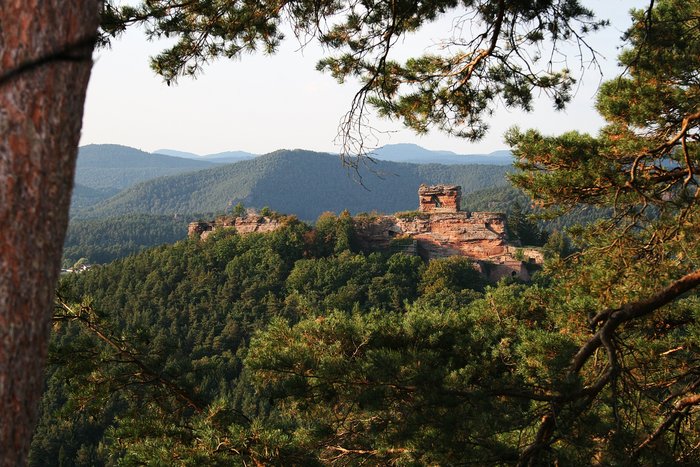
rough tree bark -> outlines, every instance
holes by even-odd
[[[25,465],[43,383],[43,374],[54,288],[59,271],[61,251],[65,233],[86,88],[92,64],[91,55],[95,39],[101,4],[99,0],[0,0],[0,465]]]

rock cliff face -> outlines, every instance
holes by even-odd
[[[283,220],[256,214],[249,213],[245,216],[241,217],[221,217],[212,222],[194,222],[189,224],[188,229],[188,236],[193,237],[197,236],[203,240],[213,232],[222,228],[233,229],[242,234],[246,234],[256,232],[264,233],[273,231],[283,226]]]
[[[358,239],[365,249],[387,249],[396,238],[411,237],[418,241],[418,251],[427,259],[457,255],[462,255],[482,259],[502,255],[507,251],[508,239],[505,228],[505,215],[498,213],[476,213],[457,212],[453,213],[418,214],[403,216],[383,216],[375,218],[355,218],[355,227]]]
[[[355,218],[355,227],[357,238],[363,248],[369,250],[396,250],[395,245],[405,243],[405,239],[415,240],[415,252],[426,260],[458,255],[469,257],[479,264],[483,273],[492,280],[497,280],[506,275],[512,275],[529,280],[528,264],[541,264],[542,258],[540,253],[531,249],[522,249],[517,242],[510,242],[506,229],[506,216],[501,213],[479,212],[424,213],[419,212],[389,216]]]

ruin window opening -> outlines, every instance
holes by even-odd
[[[431,200],[431,202],[436,206],[434,207],[438,208],[442,207],[442,204],[439,199],[437,195],[432,195]]]

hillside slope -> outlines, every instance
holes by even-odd
[[[160,178],[136,185],[101,203],[75,213],[80,217],[98,217],[131,213],[166,214],[201,212],[221,212],[240,202],[246,206],[259,208],[266,206],[283,213],[294,214],[305,220],[313,220],[324,211],[338,212],[347,209],[353,213],[374,210],[387,213],[415,209],[417,205],[417,189],[420,184],[452,183],[461,185],[464,193],[507,184],[504,175],[510,167],[504,166],[470,165],[454,166],[431,164],[422,165],[379,162],[359,171],[362,183],[358,183],[358,174],[343,167],[336,156],[299,150],[279,151],[250,160],[191,173]]]
[[[195,160],[158,154],[151,154],[131,147],[109,144],[89,145],[79,148],[75,179],[76,184],[96,190],[121,190],[137,183],[162,176],[178,174],[191,171],[214,167],[212,162],[201,160]]]

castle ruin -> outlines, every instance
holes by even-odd
[[[441,185],[429,186],[421,184],[418,191],[419,199],[419,212],[441,213],[456,212],[460,211],[461,197],[461,187],[456,185]]]
[[[379,216],[358,216],[353,219],[357,240],[364,251],[394,251],[417,255],[428,261],[433,259],[458,255],[472,259],[483,274],[490,280],[495,281],[506,276],[512,276],[529,281],[531,270],[544,261],[540,251],[530,248],[522,248],[518,241],[510,239],[506,227],[506,214],[494,212],[466,212],[460,210],[461,196],[461,187],[454,185],[421,185],[418,191],[419,201],[418,211]],[[223,228],[233,229],[242,234],[254,232],[270,232],[282,227],[285,223],[249,212],[245,217],[221,218],[213,222],[196,222],[189,225],[189,236],[204,238],[214,231]]]

